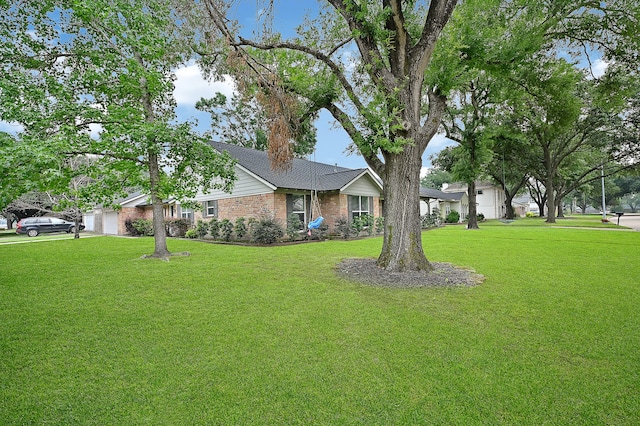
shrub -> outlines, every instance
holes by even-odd
[[[480,222],[484,221],[485,219],[485,215],[482,213],[478,213],[477,216],[477,221]]]
[[[245,218],[243,217],[238,217],[235,222],[234,230],[237,239],[241,239],[246,235],[248,230],[245,222]]]
[[[251,237],[253,242],[260,244],[273,244],[284,236],[284,229],[274,218],[264,217],[254,222],[251,228]]]
[[[346,217],[341,217],[336,220],[335,229],[336,227],[336,233],[340,235],[345,239],[347,239],[351,236],[352,232],[352,229]]]
[[[125,228],[127,233],[133,236],[137,236],[141,235],[133,225],[133,221],[130,217],[125,220]]]
[[[376,234],[382,234],[384,231],[384,217],[380,216],[382,217],[375,218],[375,230]]]
[[[230,242],[234,227],[230,220],[226,218],[219,222],[219,229],[222,237],[224,241]]]
[[[198,234],[196,230],[194,229],[190,229],[186,231],[185,235],[187,238],[194,239],[198,237]]]
[[[431,213],[423,216],[421,216],[422,228],[430,228],[437,227],[441,225],[442,219],[440,215],[439,209],[434,208]]]
[[[357,236],[359,236],[360,232],[364,229],[365,223],[363,217],[359,216],[357,216],[352,219],[351,226],[353,233]]]
[[[189,226],[188,222],[184,219],[177,219],[175,220],[169,220],[165,222],[165,227],[169,236],[174,237],[184,237],[187,231]]]
[[[209,225],[205,223],[201,220],[198,220],[197,223],[195,230],[196,233],[199,239],[200,237],[201,239],[205,237],[209,231]]]
[[[134,236],[154,236],[153,224],[152,220],[140,218],[133,220],[128,218],[125,222],[125,227],[130,234]]]
[[[310,230],[311,232],[309,236],[309,239],[314,240],[323,240],[325,239],[328,232],[329,228],[325,221],[323,221],[318,229],[312,229]]]
[[[371,214],[367,214],[360,217],[361,221],[364,226],[364,228],[369,236],[373,236],[375,229],[375,223],[374,218]]]
[[[460,219],[460,217],[459,213],[455,210],[451,210],[449,214],[447,215],[445,220],[447,224],[448,223],[458,223]]]
[[[537,215],[533,212],[529,211],[530,212],[526,212],[525,216],[528,218],[531,218],[536,216]]]
[[[218,239],[219,237],[220,223],[217,218],[216,219],[215,217],[210,220],[209,225],[209,232],[211,236],[215,239]]]
[[[303,228],[303,224],[299,217],[299,215],[295,214],[291,214],[287,220],[287,224],[286,233],[290,241],[294,241],[299,238],[300,232]]]

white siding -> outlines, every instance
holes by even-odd
[[[358,179],[350,184],[344,189],[341,192],[348,195],[373,196],[379,197],[381,194],[379,187],[374,183],[368,175],[363,175]]]
[[[265,194],[274,192],[274,190],[266,184],[240,168],[236,167],[236,171],[237,179],[231,193],[227,193],[220,190],[212,190],[206,193],[199,192],[195,199],[197,201],[203,201],[207,200],[231,198],[246,196]]]

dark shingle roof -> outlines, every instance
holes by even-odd
[[[465,192],[453,192],[449,193],[434,189],[430,188],[420,187],[420,197],[424,198],[428,198],[446,200],[451,201],[456,200],[460,200],[464,196]]]
[[[304,190],[309,190],[313,189],[323,191],[339,190],[366,171],[368,169],[352,169],[295,158],[293,160],[291,169],[281,172],[272,170],[268,156],[266,152],[220,142],[211,142],[212,146],[219,152],[227,151],[241,166],[276,187],[281,188]]]

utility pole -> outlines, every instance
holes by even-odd
[[[602,220],[605,221],[607,220],[606,209],[605,187],[604,174],[604,164],[602,164],[601,171],[601,176],[602,196]]]

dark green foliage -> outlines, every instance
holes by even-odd
[[[268,217],[264,217],[252,223],[251,230],[251,240],[256,243],[261,244],[273,244],[283,237],[284,233],[283,227],[273,218]]]
[[[484,221],[485,219],[485,217],[483,213],[478,213],[477,215],[477,219],[480,223],[480,221]]]
[[[194,239],[198,237],[198,234],[196,230],[194,229],[190,229],[186,231],[185,235],[187,238]]]
[[[219,225],[221,237],[225,241],[231,241],[231,235],[232,237],[234,227],[232,222],[228,219],[226,219],[226,218],[219,222],[220,226]]]
[[[235,234],[237,239],[240,240],[247,235],[248,228],[244,217],[240,217],[236,219],[234,229]]]
[[[183,219],[178,219],[174,220],[169,220],[165,222],[165,226],[167,231],[167,234],[172,237],[184,237],[189,227],[189,225],[187,221]]]
[[[294,241],[298,239],[300,235],[300,232],[303,228],[303,224],[300,220],[299,216],[296,214],[291,214],[287,220],[287,224],[286,233],[290,241]]]
[[[125,222],[125,228],[130,235],[135,236],[154,236],[153,228],[153,224],[151,220],[141,218],[135,219],[127,218]]]
[[[209,225],[209,233],[212,237],[214,239],[218,239],[219,237],[220,227],[220,223],[217,218],[216,219],[215,217],[210,220]]]
[[[338,219],[337,218],[335,228],[337,233],[343,237],[344,239],[348,239],[352,234],[352,228],[348,221],[347,217],[342,217]]]
[[[380,216],[381,217],[375,218],[375,230],[376,234],[382,234],[384,231],[384,217]]]
[[[460,214],[455,210],[451,210],[451,211],[447,216],[445,220],[446,223],[458,223],[460,219]]]
[[[198,220],[197,223],[195,230],[198,237],[199,238],[201,239],[205,237],[209,231],[209,225],[202,221],[203,220]]]
[[[360,217],[362,224],[363,222],[364,228],[369,236],[373,236],[375,229],[375,221],[373,215],[371,215],[367,214]]]
[[[355,236],[359,236],[362,231],[363,231],[365,227],[365,223],[364,216],[357,216],[352,219],[351,225],[352,231]]]
[[[311,229],[310,235],[307,237],[311,240],[324,240],[329,230],[329,228],[325,221],[324,220],[318,229]]]

